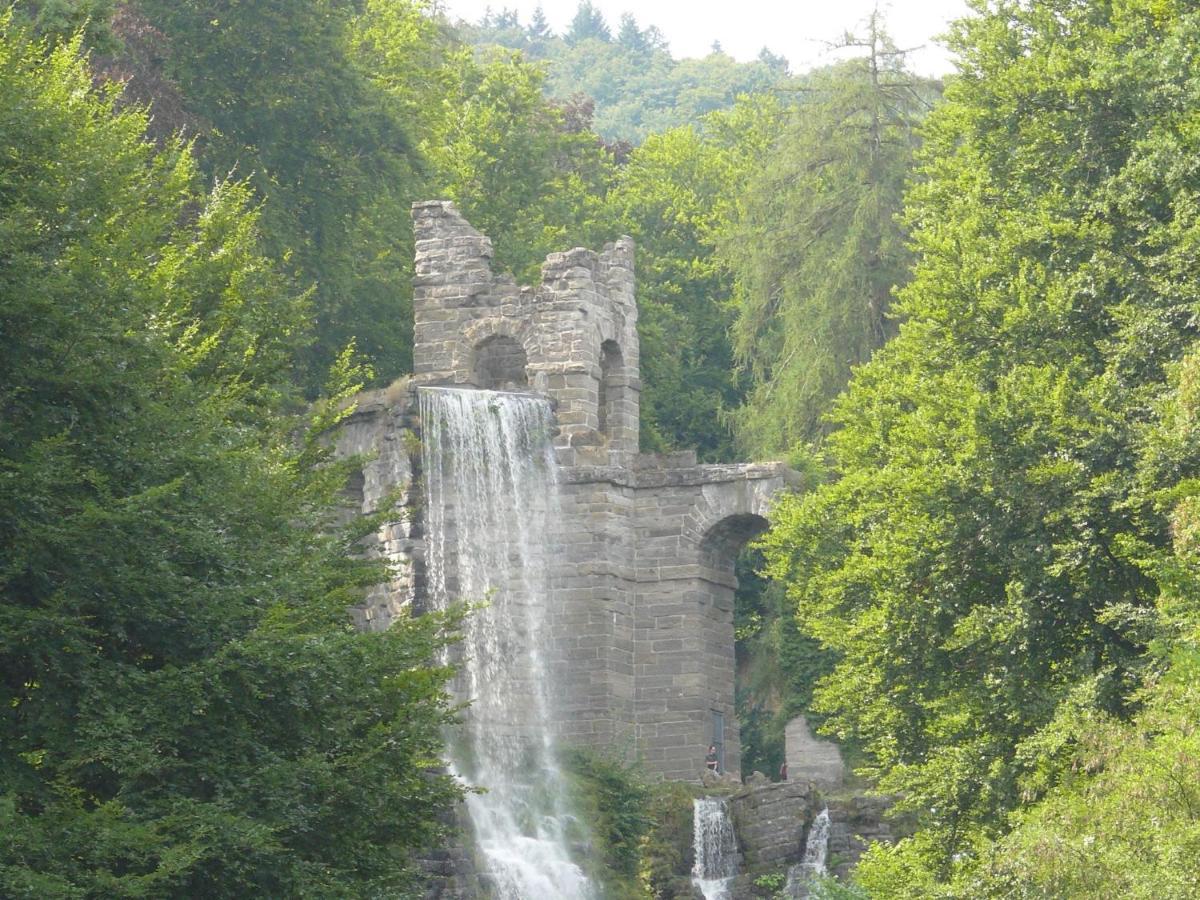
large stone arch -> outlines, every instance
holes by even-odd
[[[640,725],[653,753],[656,740],[666,752],[652,764],[676,777],[692,778],[700,771],[708,744],[716,744],[723,768],[734,773],[740,769],[740,730],[735,710],[734,605],[736,585],[734,562],[741,549],[768,526],[773,501],[786,484],[779,466],[700,466],[691,471],[704,476],[695,482],[664,486],[654,526],[666,528],[671,510],[678,510],[675,552],[670,550],[671,538],[659,530],[646,532],[654,538],[644,552],[647,557],[658,557],[658,581],[641,586],[639,620],[644,638],[638,647],[638,672],[653,688],[638,691]],[[660,682],[667,687],[667,694],[656,693]]]
[[[712,574],[719,576],[732,573],[733,567],[739,554],[745,546],[769,527],[769,521],[763,516],[751,512],[731,514],[713,524],[707,531],[698,545],[701,568],[710,570]]]
[[[754,479],[739,478],[704,485],[684,526],[684,538],[698,548],[702,563],[729,563],[729,578],[732,578],[732,560],[746,544],[769,526],[771,512],[776,498],[786,485],[781,473],[771,473],[766,477]]]

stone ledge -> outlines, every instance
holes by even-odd
[[[708,484],[767,480],[778,478],[787,482],[790,471],[784,462],[770,463],[710,464],[685,467],[631,469],[613,466],[566,465],[560,473],[563,482],[570,484],[606,483],[621,487],[646,488],[700,486]]]

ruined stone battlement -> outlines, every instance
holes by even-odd
[[[353,506],[372,513],[389,493],[402,489],[402,507],[371,541],[371,550],[393,562],[393,579],[373,592],[358,614],[364,628],[383,628],[405,608],[422,608],[424,552],[419,482],[421,425],[414,399],[423,386],[455,385],[538,392],[555,403],[559,522],[552,551],[549,667],[561,720],[555,727],[566,739],[588,745],[635,750],[649,769],[667,777],[698,780],[708,743],[720,745],[726,770],[738,771],[740,746],[734,706],[733,564],[740,547],[765,527],[773,499],[791,477],[783,464],[697,465],[694,453],[655,455],[638,453],[640,379],[632,240],[622,237],[598,253],[578,248],[548,257],[540,286],[520,287],[510,278],[492,274],[492,242],[473,228],[448,201],[415,203],[414,372],[411,381],[365,395],[338,438],[338,452],[367,457],[361,477],[351,487]]]
[[[588,447],[626,458],[637,452],[640,383],[632,240],[624,236],[599,253],[580,248],[549,255],[543,267],[541,285],[521,288],[509,277],[492,274],[492,242],[473,228],[448,200],[414,204],[416,262],[414,284],[414,383],[433,385],[466,385],[490,389],[532,389],[556,401],[560,448]]]

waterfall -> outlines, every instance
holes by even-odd
[[[826,861],[827,857],[831,822],[829,810],[826,806],[817,816],[811,825],[805,847],[805,854],[801,865],[809,872],[816,875],[822,875],[826,873]]]
[[[572,900],[594,896],[592,885],[569,854],[570,844],[583,838],[581,825],[566,809],[567,786],[554,753],[545,662],[550,555],[556,507],[555,464],[550,437],[553,421],[549,403],[542,398],[501,392],[424,387],[418,393],[423,432],[422,460],[426,502],[426,556],[429,597],[436,609],[460,600],[487,604],[466,617],[455,689],[460,698],[470,701],[463,725],[449,740],[450,767],[457,775],[486,792],[467,795],[466,807],[491,886],[500,900]]]
[[[695,860],[693,868],[693,882],[700,890],[706,900],[727,900],[738,867],[736,838],[725,800],[716,798],[699,798],[694,801],[694,840]]]
[[[831,824],[829,809],[825,807],[814,819],[808,833],[802,862],[790,868],[784,893],[790,897],[807,897],[808,886],[814,879],[827,873],[826,864]]]

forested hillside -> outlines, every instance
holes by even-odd
[[[856,28],[857,56],[818,71],[789,74],[783,58],[674,60],[665,35],[628,15],[614,25],[584,1],[565,35],[506,11],[457,25],[427,0],[19,0],[0,19],[0,780],[0,896],[21,897],[402,896],[460,786],[439,771],[449,671],[429,664],[457,627],[453,616],[409,619],[380,634],[355,633],[345,611],[383,571],[353,553],[372,521],[340,529],[339,496],[349,471],[325,447],[358,387],[391,383],[412,368],[412,201],[448,197],[495,243],[496,265],[530,283],[548,252],[631,234],[637,245],[643,451],[696,447],[708,462],[785,456],[804,477],[744,567],[737,619],[743,675],[739,699],[747,764],[777,771],[782,721],[803,712],[843,745],[868,787],[893,796],[908,830],[897,845],[872,848],[843,892],[862,897],[1193,897],[1200,894],[1200,173],[1200,12],[1183,0],[982,0],[951,34],[959,68],[943,82],[913,75],[877,15]],[[619,842],[622,871],[651,897],[654,846]],[[644,834],[644,791],[622,808],[618,768],[608,798]]]
[[[565,34],[554,35],[539,7],[527,23],[522,23],[516,11],[505,8],[485,16],[479,23],[459,23],[464,38],[479,48],[502,47],[520,51],[529,59],[543,62],[547,72],[547,95],[563,103],[589,103],[594,109],[594,128],[606,140],[637,145],[653,134],[688,124],[697,125],[705,114],[732,106],[739,95],[772,92],[787,87],[788,61],[763,47],[756,61],[741,64],[722,51],[718,41],[707,56],[697,59],[675,59],[665,35],[653,24],[642,25],[630,11],[622,15],[618,23],[609,23],[592,3],[582,0]]]

